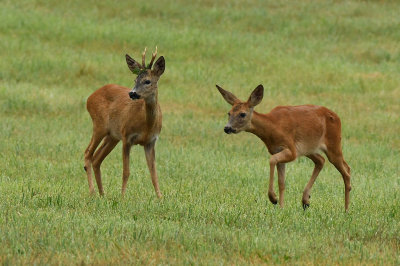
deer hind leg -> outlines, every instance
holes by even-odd
[[[93,155],[96,149],[100,143],[104,136],[104,135],[95,132],[94,130],[93,133],[90,143],[85,151],[85,156],[84,154],[85,159],[84,170],[86,171],[88,180],[89,190],[90,194],[94,194],[94,189],[92,175],[92,167]]]
[[[329,148],[326,154],[329,160],[341,174],[344,182],[345,188],[345,211],[347,211],[349,206],[350,199],[351,183],[350,168],[346,162],[345,161],[342,154],[341,150],[329,150]]]
[[[313,154],[306,156],[314,162],[315,166],[312,175],[303,192],[302,202],[304,211],[307,207],[309,207],[310,202],[309,204],[310,193],[313,185],[316,179],[323,167],[325,162],[325,159],[319,154]]]
[[[122,149],[123,153],[123,179],[121,192],[123,197],[124,195],[126,190],[127,184],[129,177],[130,173],[129,166],[129,160],[131,147],[130,143],[125,140],[123,140],[123,145]]]
[[[144,148],[147,164],[149,169],[153,185],[158,198],[160,198],[163,196],[162,195],[159,188],[158,182],[158,178],[156,170],[155,157],[155,142],[152,142],[152,143],[145,145]]]
[[[96,180],[96,181],[100,195],[103,196],[104,194],[103,185],[102,187],[101,172],[100,167],[102,163],[105,158],[115,147],[119,141],[115,139],[110,136],[106,136],[103,141],[102,145],[96,152],[93,157],[93,168]]]
[[[282,151],[271,156],[270,161],[270,173],[269,184],[268,195],[270,200],[273,204],[277,204],[277,200],[276,195],[273,188],[274,178],[274,169],[278,164],[285,163],[292,161],[296,159],[296,154],[289,149],[288,148],[283,150]],[[283,206],[283,202],[284,180],[284,173],[283,176],[281,171],[281,175],[282,177],[280,182],[280,192],[282,188],[282,205],[280,206]]]
[[[351,169],[348,164],[344,161],[344,160],[343,158],[343,162],[349,175],[351,175]]]

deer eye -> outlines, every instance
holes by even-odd
[[[230,116],[230,113],[228,111],[227,115]]]
[[[150,84],[152,82],[150,80],[146,80],[144,83],[145,84]]]
[[[240,113],[240,117],[244,118],[246,115],[246,113]]]

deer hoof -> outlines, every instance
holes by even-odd
[[[271,197],[269,198],[272,204],[277,205],[277,201],[278,203],[277,199],[275,199]]]
[[[278,201],[277,200],[275,193],[271,192],[273,193],[268,193],[269,200],[275,205],[276,205]]]
[[[303,202],[303,207],[304,211],[311,205],[309,203],[305,204]]]

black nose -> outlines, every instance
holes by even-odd
[[[232,128],[230,127],[224,127],[224,131],[227,135],[228,134],[232,133]]]
[[[129,97],[134,100],[135,99],[140,99],[140,95],[139,95],[135,92],[131,92],[133,91],[129,92]]]

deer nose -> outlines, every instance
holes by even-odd
[[[224,131],[227,135],[228,134],[232,133],[232,128],[230,127],[224,127]]]
[[[129,91],[129,97],[134,100],[135,99],[140,99],[140,95],[139,95],[135,92],[131,91],[130,93]]]

